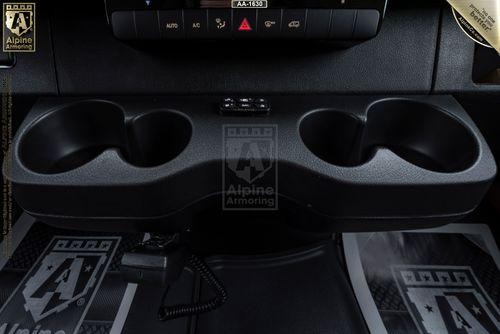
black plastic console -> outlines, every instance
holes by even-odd
[[[11,172],[4,165],[4,173],[12,182],[16,199],[27,212],[48,222],[70,225],[74,222],[86,222],[79,228],[150,229],[153,225],[175,229],[185,228],[184,223],[174,224],[175,218],[186,212],[192,214],[211,205],[218,205],[222,190],[223,126],[233,124],[269,124],[277,126],[279,208],[300,219],[307,228],[316,229],[315,222],[322,221],[318,229],[371,230],[386,228],[417,228],[441,224],[460,218],[473,210],[481,201],[496,173],[495,161],[482,135],[467,114],[452,97],[444,96],[407,97],[275,96],[266,97],[271,106],[270,114],[259,117],[243,117],[223,116],[217,110],[222,97],[122,98],[99,99],[63,98],[42,99],[36,104],[20,128],[13,142]]]

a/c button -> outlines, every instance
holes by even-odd
[[[158,12],[159,18],[160,30],[162,38],[169,39],[181,39],[185,37],[185,34],[183,18],[183,12],[179,10],[163,10]]]
[[[197,39],[202,38],[206,38],[208,34],[208,23],[207,14],[208,14],[207,10],[200,10],[195,9],[191,10],[185,10],[184,13],[185,24],[186,34],[188,38],[193,38]]]

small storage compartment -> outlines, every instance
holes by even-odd
[[[122,109],[113,103],[101,101],[83,101],[58,108],[44,115],[33,123],[23,137],[19,145],[19,152],[21,160],[26,167],[38,173],[47,174],[62,173],[78,167],[92,160],[106,149],[117,148],[125,155],[127,155],[126,142],[126,135],[124,123],[124,115]]]

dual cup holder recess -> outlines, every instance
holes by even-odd
[[[174,229],[185,228],[186,222],[200,208],[217,203],[222,191],[222,126],[229,124],[272,124],[278,126],[278,187],[280,208],[311,228],[318,221],[334,230],[374,230],[384,228],[416,228],[436,225],[457,219],[473,210],[480,202],[496,174],[496,165],[486,142],[472,121],[455,100],[449,96],[377,97],[282,96],[268,98],[273,108],[268,117],[225,117],[217,114],[216,107],[221,97],[126,98],[95,100],[71,98],[42,99],[34,106],[14,138],[12,153],[12,171],[3,173],[12,181],[16,199],[27,212],[53,224],[68,226],[85,222],[88,228],[150,230],[152,226],[167,226],[171,223]]]
[[[42,174],[52,174],[63,173],[77,168],[91,161],[107,150],[116,149],[123,158],[132,165],[144,168],[158,166],[170,161],[181,153],[190,140],[192,129],[190,121],[184,116],[179,113],[170,111],[154,110],[127,120],[121,107],[116,104],[105,101],[85,101],[68,105],[47,114],[38,119],[22,138],[19,149],[19,156],[23,164],[32,171]]]
[[[373,104],[368,110],[366,121],[349,114],[327,110],[313,112],[304,117],[300,125],[300,134],[302,139],[311,152],[323,160],[337,166],[350,167],[358,166],[369,162],[379,148],[386,148],[408,162],[427,170],[443,173],[455,173],[463,171],[473,166],[479,156],[479,145],[470,129],[466,128],[459,120],[436,108],[419,102],[396,100],[388,100]]]

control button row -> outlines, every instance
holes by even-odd
[[[361,10],[347,9],[271,9],[247,10],[213,9],[203,10],[194,9],[192,10],[164,10],[118,11],[112,13],[112,25],[115,36],[121,39],[185,39],[264,38],[294,38],[348,40],[361,40],[373,37],[377,34],[381,14],[376,10],[365,9]]]
[[[270,106],[266,98],[259,98],[243,97],[237,98],[227,97],[222,100],[219,106],[220,113],[224,115],[229,116],[242,115],[240,116],[264,115],[268,114],[270,110]]]

